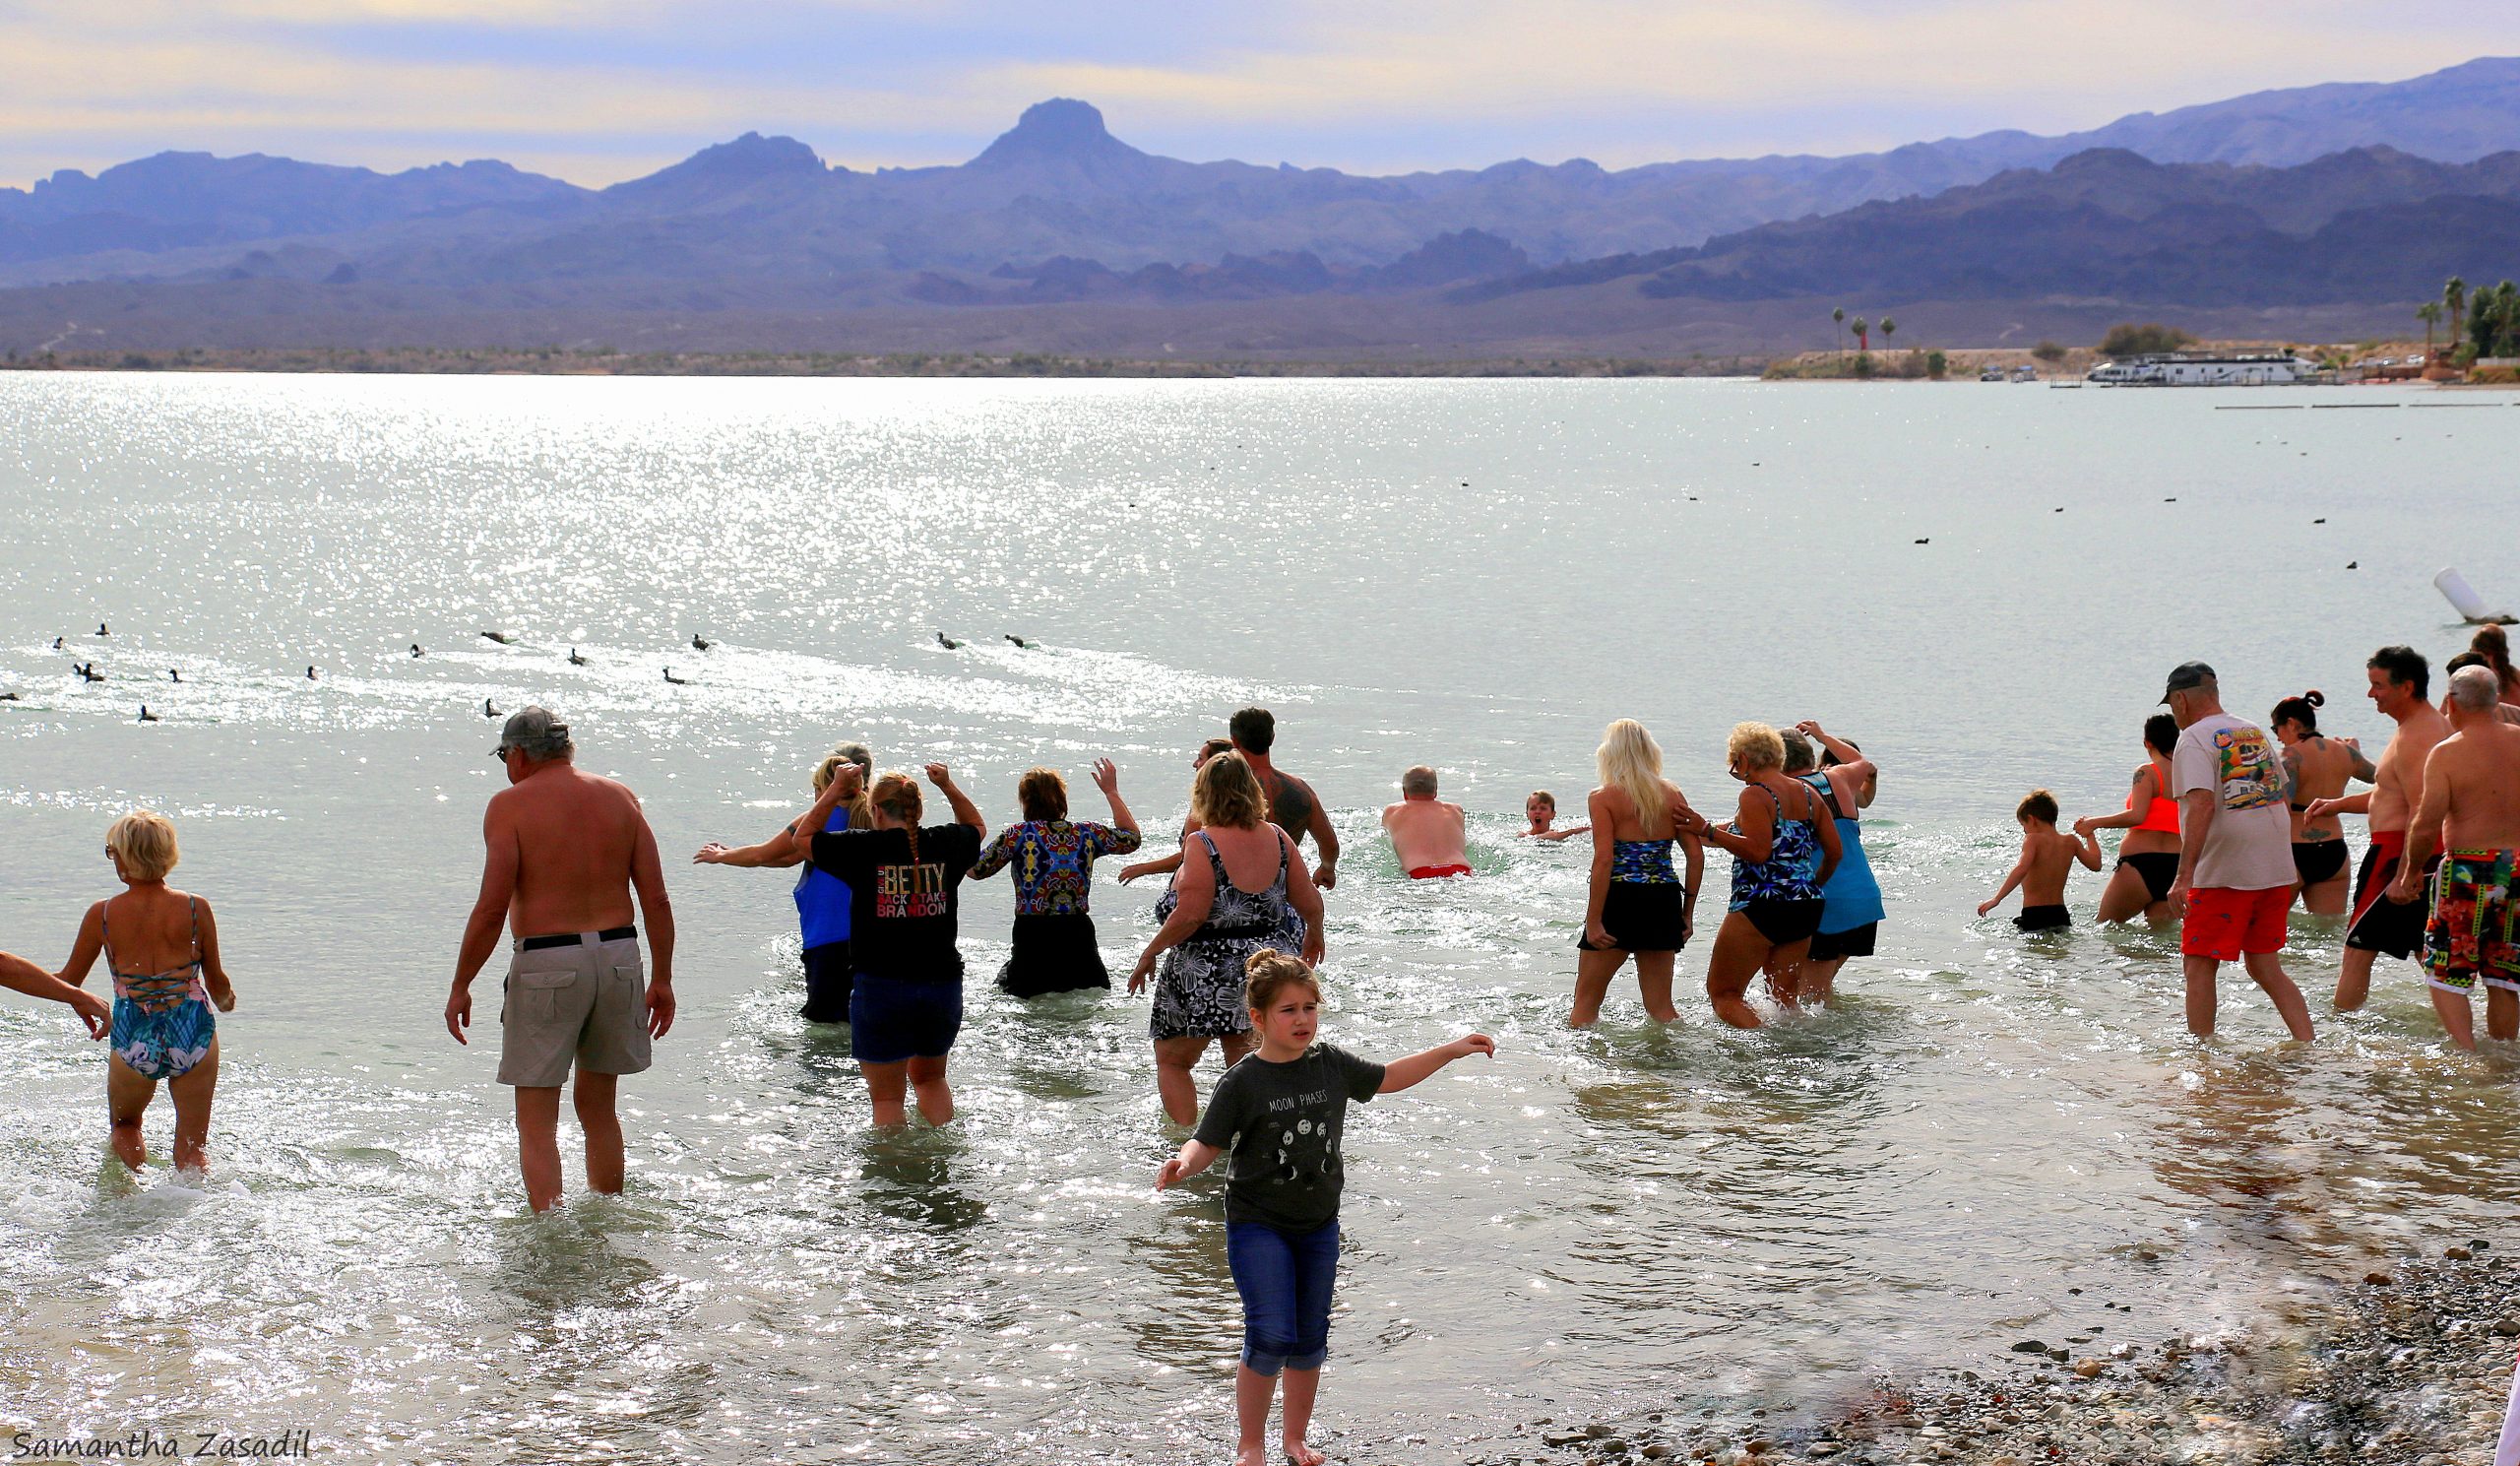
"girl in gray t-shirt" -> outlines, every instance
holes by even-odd
[[[1324,1458],[1303,1443],[1323,1363],[1339,1238],[1337,1212],[1343,1178],[1341,1144],[1346,1105],[1410,1088],[1466,1053],[1493,1054],[1493,1040],[1474,1033],[1385,1066],[1314,1041],[1321,999],[1317,976],[1298,959],[1263,948],[1246,963],[1245,999],[1260,1047],[1222,1076],[1192,1138],[1159,1171],[1157,1190],[1203,1172],[1222,1155],[1231,1153],[1226,1202],[1228,1264],[1245,1310],[1244,1340],[1236,1387],[1239,1450],[1244,1459],[1257,1458],[1279,1373],[1291,1370],[1282,1433],[1285,1455],[1293,1466],[1317,1466]]]

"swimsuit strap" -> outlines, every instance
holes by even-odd
[[[200,967],[205,962],[199,927],[199,914],[198,897],[188,897],[188,908],[191,920],[191,948],[193,955],[193,966]]]

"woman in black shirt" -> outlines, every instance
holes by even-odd
[[[851,960],[857,974],[850,999],[851,1052],[865,1076],[878,1127],[905,1123],[905,1090],[914,1091],[918,1110],[933,1124],[944,1124],[954,1115],[945,1060],[961,1027],[963,964],[956,946],[959,885],[978,857],[985,821],[941,763],[929,763],[924,772],[951,805],[956,823],[921,828],[922,798],[916,780],[903,772],[879,775],[868,797],[872,827],[812,835],[810,863],[848,884],[851,900]],[[821,832],[833,805],[853,796],[858,772],[850,765],[842,767],[808,815],[789,828]]]

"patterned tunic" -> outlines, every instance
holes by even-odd
[[[1125,855],[1140,849],[1139,834],[1090,822],[1025,821],[1003,828],[969,872],[976,879],[992,875],[1002,867],[1011,867],[1018,916],[1085,914],[1089,909],[1092,861],[1102,855]]]

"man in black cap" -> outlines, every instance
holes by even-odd
[[[516,940],[500,1012],[503,1043],[498,1082],[514,1086],[522,1170],[530,1203],[537,1213],[559,1204],[562,1184],[556,1130],[561,1088],[575,1067],[574,1108],[585,1134],[588,1184],[596,1192],[618,1193],[625,1172],[624,1144],[615,1107],[618,1076],[651,1066],[651,1039],[664,1035],[675,1014],[670,968],[675,933],[655,839],[637,799],[623,784],[576,770],[569,727],[538,706],[512,714],[491,756],[503,763],[510,786],[491,797],[483,823],[487,855],[481,889],[466,927],[445,1019],[459,1045],[471,1023],[471,987],[505,925]],[[633,891],[648,927],[656,971],[643,986]]]
[[[2236,959],[2272,1000],[2294,1039],[2306,1042],[2313,1036],[2305,1000],[2276,959],[2284,943],[2295,876],[2285,776],[2276,741],[2261,728],[2223,711],[2215,671],[2199,661],[2173,669],[2163,697],[2182,731],[2173,758],[2172,790],[2179,801],[2183,859],[2171,896],[2186,898],[2181,936],[2188,1029],[2200,1037],[2214,1033],[2219,967]]]

